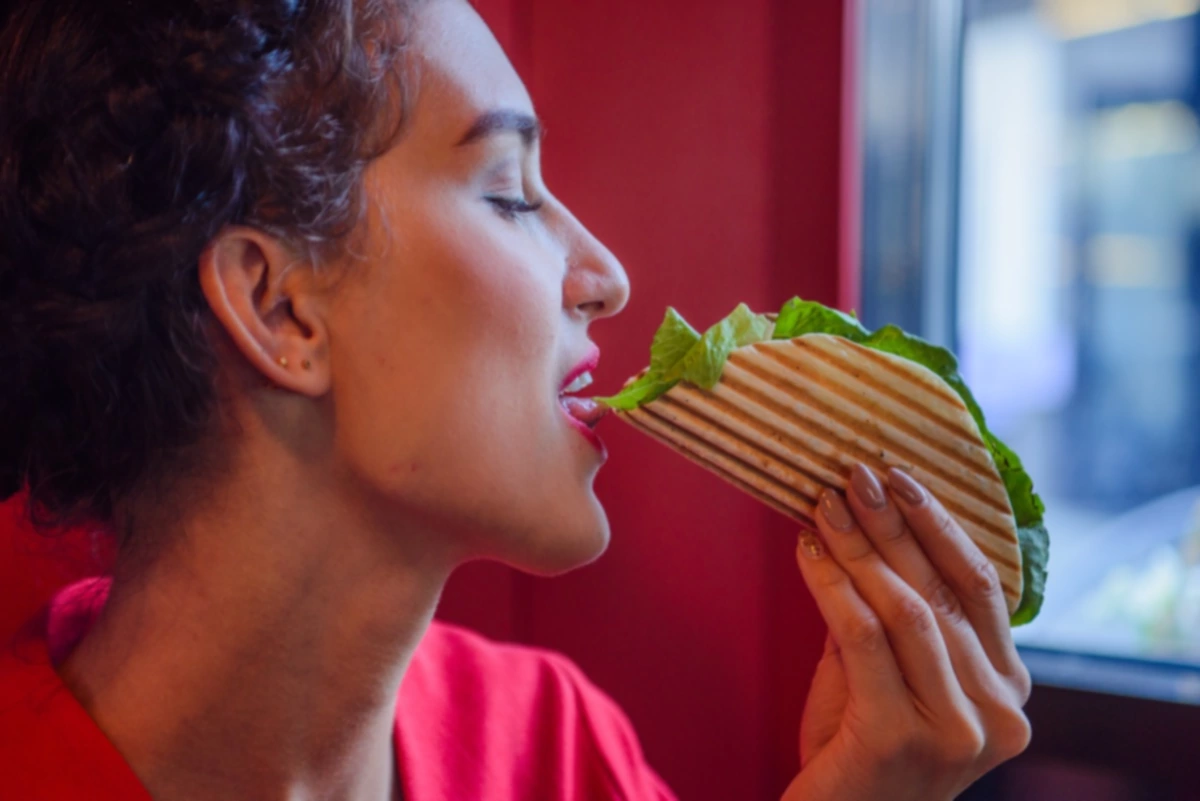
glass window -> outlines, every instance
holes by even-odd
[[[896,298],[905,298],[906,323],[959,351],[963,370],[997,434],[1021,454],[1046,502],[1052,547],[1047,601],[1038,622],[1019,630],[1018,638],[1041,679],[1200,702],[1200,457],[1200,91],[1196,0],[979,0],[967,3],[953,33],[939,45],[933,21],[923,28],[926,40],[955,58],[928,56],[903,73],[881,77],[881,57],[871,52],[879,15],[868,9],[864,38],[864,316],[874,325],[895,317]],[[923,98],[918,114],[908,105],[906,161],[928,165],[907,178],[908,205],[873,208],[870,199],[900,194],[901,186],[880,180],[880,115],[888,116],[873,80],[903,81],[909,94]],[[911,255],[901,293],[880,279],[898,268],[877,255],[906,249]],[[921,221],[905,241],[883,244],[887,219],[907,219],[915,210]],[[940,65],[958,75],[955,97],[939,100]],[[907,3],[934,21],[941,5],[934,0]],[[951,138],[942,133],[947,114],[958,124]],[[931,166],[949,157],[954,168],[940,173]],[[1151,666],[1167,672],[1148,679]]]

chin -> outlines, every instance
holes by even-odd
[[[553,577],[590,564],[602,555],[610,543],[611,533],[606,513],[596,498],[592,495],[588,508],[575,510],[574,514],[567,510],[562,514],[552,516],[553,524],[542,523],[525,542],[524,552],[514,556],[510,563],[513,567],[541,577]]]

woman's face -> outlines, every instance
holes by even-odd
[[[607,544],[608,523],[591,487],[603,459],[602,446],[567,414],[559,390],[599,355],[588,336],[590,322],[620,312],[628,297],[628,281],[619,263],[545,188],[539,166],[540,142],[530,97],[492,34],[467,2],[435,0],[418,5],[410,35],[409,104],[404,131],[396,146],[369,168],[365,183],[370,212],[357,252],[363,257],[336,290],[328,320],[337,448],[352,475],[396,520],[436,533],[455,559],[489,557],[540,573],[560,572],[595,558]]]

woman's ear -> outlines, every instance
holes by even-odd
[[[328,335],[324,319],[325,297],[313,264],[301,259],[277,239],[255,228],[231,226],[222,229],[206,248],[199,259],[199,283],[213,313],[249,364],[273,385],[315,398],[329,390],[330,377]]]

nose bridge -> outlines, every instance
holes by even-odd
[[[602,317],[618,313],[627,303],[630,290],[628,278],[620,261],[593,233],[564,206],[562,210],[563,238],[567,253],[567,271],[564,282],[564,303],[574,308],[594,308]]]

